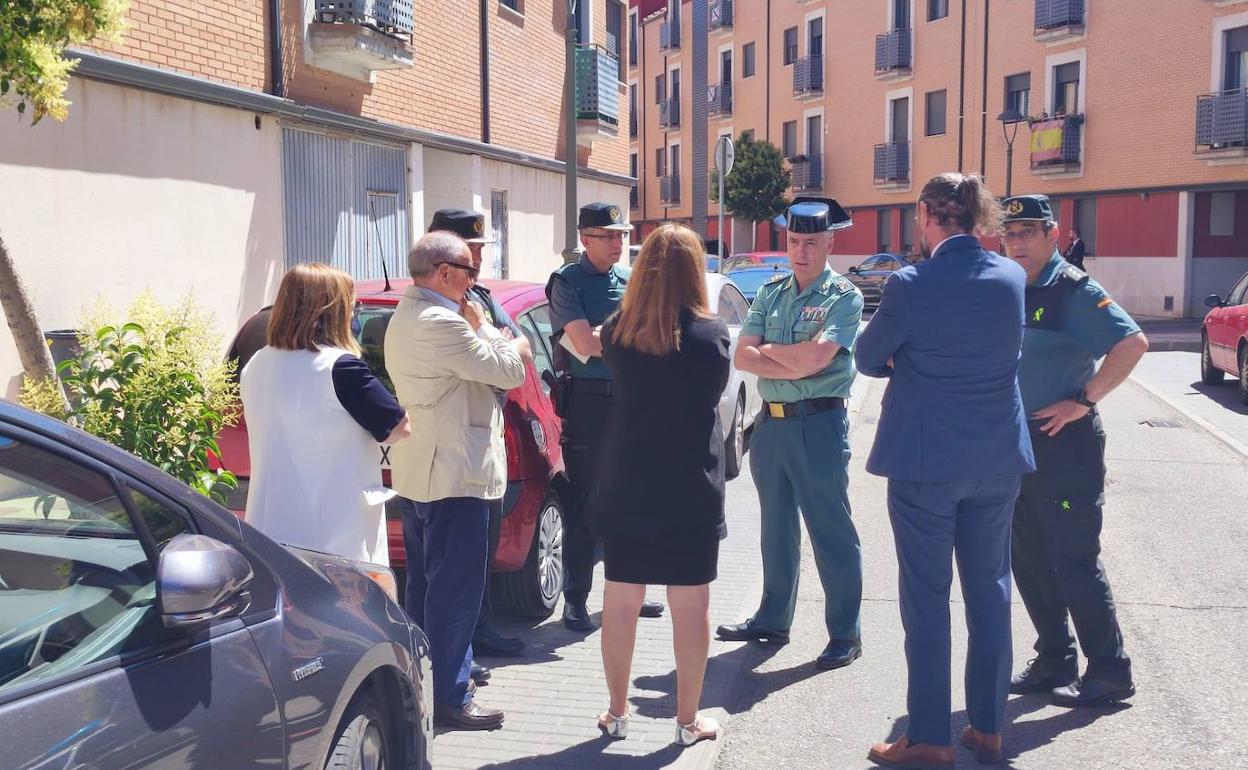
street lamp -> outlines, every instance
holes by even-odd
[[[1010,197],[1012,189],[1013,144],[1017,134],[1019,123],[1026,121],[1025,117],[1014,108],[1010,107],[998,115],[997,119],[1001,122],[1003,133],[1007,146],[1007,161],[1005,197]]]
[[[575,61],[578,38],[576,15],[577,0],[567,0],[568,11],[565,32],[565,88],[564,99],[566,112],[565,122],[565,244],[562,257],[569,262],[574,259],[577,242],[576,217],[577,213],[577,129],[576,78]]]

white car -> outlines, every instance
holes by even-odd
[[[756,375],[738,370],[734,364],[730,368],[729,382],[721,398],[719,412],[725,435],[725,470],[728,478],[735,478],[741,472],[746,446],[746,437],[755,417],[762,408],[762,400],[759,394]],[[749,303],[739,289],[726,276],[715,273],[706,273],[709,306],[727,326],[730,334],[730,353],[734,355],[743,324],[749,309]]]

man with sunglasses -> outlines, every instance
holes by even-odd
[[[597,485],[601,441],[612,415],[612,380],[603,358],[599,331],[602,323],[620,305],[631,270],[618,264],[624,251],[627,235],[633,228],[623,219],[621,207],[606,203],[591,203],[579,209],[578,228],[585,251],[579,260],[564,265],[552,273],[546,288],[555,343],[565,336],[580,356],[568,356],[558,343],[556,367],[571,374],[571,385],[563,411],[562,445],[569,484],[569,500],[565,500],[564,545],[565,573],[563,622],[568,629],[586,634],[595,630],[586,603],[592,584],[592,573],[596,560],[597,538],[592,517],[591,494]],[[640,613],[644,617],[658,617],[665,609],[660,602],[644,601]]]
[[[1128,698],[1136,691],[1100,549],[1105,477],[1105,435],[1096,405],[1128,377],[1149,346],[1139,327],[1093,278],[1063,259],[1057,247],[1059,231],[1047,196],[1027,195],[1005,199],[1002,242],[1007,255],[1027,271],[1026,324],[1018,378],[1036,461],[1036,471],[1024,477],[1014,512],[1011,550],[1016,586],[1037,632],[1036,657],[1010,683],[1010,693],[1050,693],[1055,705],[1071,707],[1099,705]],[[1067,622],[1068,613],[1088,662],[1085,675],[1079,679],[1076,643]]]

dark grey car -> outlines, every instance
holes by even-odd
[[[848,269],[847,278],[859,288],[863,295],[865,309],[873,310],[878,307],[882,294],[883,286],[892,273],[913,263],[907,257],[895,254],[881,253],[868,257],[860,264]]]
[[[341,558],[283,548],[169,476],[125,452],[57,421],[0,401],[0,724],[5,727],[0,766],[28,770],[48,768],[427,768],[432,695],[426,639],[383,588],[386,575]]]

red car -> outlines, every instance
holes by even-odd
[[[543,285],[510,281],[482,281],[528,339],[534,352],[534,365],[529,365],[524,385],[509,392],[504,407],[505,437],[508,462],[508,476],[499,544],[492,560],[494,600],[503,608],[524,617],[547,617],[553,610],[563,586],[563,512],[559,492],[566,482],[560,444],[561,422],[555,413],[541,372],[552,368],[549,346],[550,323]],[[364,360],[393,392],[383,358],[383,342],[389,321],[406,285],[387,290],[382,280],[357,282],[357,327]],[[245,417],[236,426],[226,429],[219,438],[222,465],[239,476],[239,485],[227,505],[240,516],[245,509],[250,467]],[[235,337],[229,355],[237,361],[239,371],[264,344],[271,308],[265,307],[248,320]],[[406,562],[401,518],[394,505],[386,504],[390,562],[401,590]],[[379,455],[384,483],[390,484],[388,446],[380,445]]]
[[[1204,319],[1202,333],[1201,375],[1204,384],[1216,384],[1222,382],[1227,372],[1237,378],[1242,402],[1248,405],[1248,272],[1234,285],[1225,299],[1215,294],[1205,298],[1204,304],[1211,309]]]

